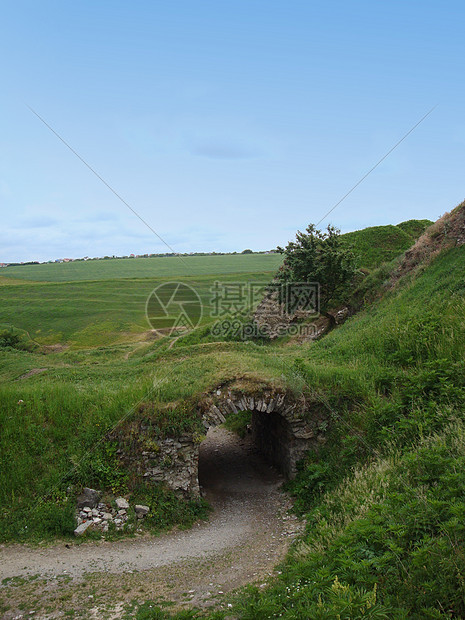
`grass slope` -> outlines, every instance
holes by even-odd
[[[233,602],[228,614],[238,618],[465,618],[465,486],[463,476],[465,464],[465,365],[462,354],[465,346],[465,245],[447,248],[400,279],[394,288],[379,290],[378,301],[314,344],[214,342],[205,325],[170,347],[163,339],[137,348],[126,344],[47,355],[7,347],[0,350],[0,451],[2,462],[0,477],[0,540],[26,540],[69,535],[72,527],[72,505],[66,493],[68,485],[94,484],[118,492],[136,492],[116,463],[112,446],[100,441],[107,429],[124,416],[138,413],[134,403],[149,401],[153,408],[153,422],[160,436],[201,429],[195,405],[204,392],[233,377],[270,383],[298,394],[304,393],[311,409],[326,416],[327,440],[318,451],[308,453],[297,477],[288,487],[295,498],[296,510],[307,518],[307,531],[281,567],[281,575],[266,588],[250,588]],[[193,518],[202,507],[191,506],[185,518],[185,507],[174,503],[170,509],[181,520]],[[45,368],[42,374],[21,379],[31,368]],[[158,498],[153,505],[159,510],[174,499]],[[380,276],[374,275],[374,281],[383,282],[389,270],[384,266]]]
[[[406,221],[397,224],[397,227],[400,228],[414,239],[418,239],[424,232],[427,228],[433,224],[433,222],[427,219],[417,220],[419,219],[414,219]]]
[[[341,239],[349,245],[352,245],[355,253],[359,258],[360,267],[371,269],[379,266],[384,262],[389,262],[400,254],[408,249],[432,222],[428,220],[411,220],[401,223],[396,226],[392,225],[370,227],[362,230],[344,234]]]
[[[465,571],[465,486],[461,472],[465,464],[465,365],[463,359],[465,325],[461,319],[465,310],[465,246],[444,251],[424,270],[411,277],[382,300],[298,356],[293,364],[304,381],[328,412],[329,438],[319,452],[309,454],[296,480],[289,485],[299,512],[307,517],[307,533],[283,567],[280,579],[267,590],[253,590],[237,604],[236,613],[239,618],[271,617],[294,618],[448,618],[465,616],[465,585],[462,577]]]

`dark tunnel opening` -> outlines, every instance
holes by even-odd
[[[252,414],[251,434],[254,446],[261,456],[274,466],[280,473],[287,477],[289,476],[289,444],[290,438],[288,422],[279,413],[266,413],[255,411]]]
[[[289,476],[289,447],[290,435],[288,422],[279,413],[265,413],[254,410],[251,415],[251,423],[245,436],[241,438],[235,433],[228,431],[221,426],[211,426],[208,431],[206,440],[201,444],[199,452],[198,474],[199,484],[203,495],[232,492],[245,486],[250,487],[256,485],[260,486],[260,480],[269,478],[282,481]]]
[[[241,501],[246,495],[259,495],[270,490],[270,485],[280,485],[284,480],[279,471],[267,458],[258,451],[252,439],[252,435],[248,434],[243,438],[221,426],[210,427],[205,440],[200,444],[198,470],[198,477],[201,494],[214,508],[230,501]]]

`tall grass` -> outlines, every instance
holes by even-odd
[[[205,326],[171,347],[164,341],[147,343],[126,360],[126,348],[118,346],[46,356],[10,348],[0,350],[4,383],[0,388],[1,512],[0,539],[24,540],[70,533],[73,506],[67,487],[92,482],[120,492],[126,482],[114,459],[113,446],[102,440],[107,430],[142,401],[160,436],[194,430],[200,422],[196,405],[205,392],[233,377],[257,380],[306,397],[310,415],[317,415],[326,430],[326,442],[303,459],[297,478],[287,488],[295,497],[295,509],[308,520],[306,534],[283,565],[281,577],[268,588],[251,589],[235,603],[231,613],[240,618],[420,618],[465,617],[465,487],[463,476],[465,464],[465,365],[462,354],[465,348],[465,246],[446,251],[381,296],[380,285],[388,275],[384,267],[372,275],[367,291],[375,302],[318,342],[301,344],[290,342],[272,344],[212,341]],[[196,509],[184,512],[160,493],[159,502],[165,502],[168,510],[191,519]],[[42,365],[48,369],[42,374],[15,382],[28,369]]]
[[[330,426],[325,445],[310,453],[300,465],[298,476],[287,488],[295,496],[295,509],[307,519],[306,535],[296,546],[282,568],[282,576],[267,589],[253,589],[234,606],[233,612],[240,618],[269,617],[296,618],[432,618],[465,616],[465,484],[461,473],[465,465],[465,365],[462,354],[465,347],[464,300],[465,248],[459,247],[441,254],[426,268],[378,302],[299,355],[295,363],[296,371],[320,398],[330,414]]]

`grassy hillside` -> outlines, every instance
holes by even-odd
[[[344,234],[342,238],[346,243],[353,246],[355,254],[359,257],[359,263],[360,267],[372,269],[381,265],[381,263],[390,261],[408,249],[424,231],[426,227],[433,223],[428,220],[411,220],[401,223],[396,226],[391,225],[371,227],[362,230]]]
[[[400,228],[414,239],[418,239],[424,232],[427,228],[433,224],[433,222],[429,220],[425,219],[421,220],[414,219],[406,221],[397,224],[397,227]]]
[[[427,232],[399,265],[399,259],[372,277],[378,283],[377,301],[315,343],[214,342],[206,325],[172,345],[161,340],[137,347],[130,343],[46,355],[12,347],[0,347],[0,455],[0,540],[24,540],[70,535],[74,520],[66,492],[68,485],[92,484],[121,492],[130,490],[124,472],[116,465],[111,448],[100,441],[107,429],[123,416],[137,415],[137,403],[149,401],[153,406],[153,422],[160,436],[201,429],[196,405],[204,392],[235,376],[272,384],[296,394],[304,393],[311,410],[326,414],[327,439],[319,450],[308,454],[295,481],[288,485],[297,511],[307,519],[307,530],[281,568],[282,575],[267,588],[250,589],[236,600],[228,613],[239,618],[440,618],[465,617],[465,487],[463,473],[465,462],[465,364],[462,356],[465,345],[465,244],[465,211],[463,204],[448,217]],[[187,511],[178,507],[181,523],[191,521],[202,508],[193,504]],[[26,291],[10,312],[19,316],[27,298]],[[404,240],[405,231],[397,227],[388,227],[393,239]],[[30,284],[30,294],[51,287],[65,286]],[[70,314],[83,289],[68,306]],[[97,287],[92,292],[104,291],[107,299],[111,290]],[[43,369],[42,373],[28,376],[31,369]],[[46,307],[38,324],[46,322]],[[367,238],[379,234],[368,228]]]
[[[296,499],[296,509],[307,518],[307,533],[283,566],[281,578],[267,590],[251,590],[248,597],[238,602],[235,611],[240,618],[271,617],[294,618],[436,618],[465,617],[465,587],[462,576],[465,570],[465,485],[461,473],[465,464],[465,365],[463,359],[465,326],[462,320],[465,310],[465,246],[444,249],[431,263],[406,276],[384,298],[308,349],[302,349],[294,361],[295,369],[315,400],[328,411],[331,429],[327,443],[318,452],[309,453],[296,480],[288,486]],[[419,247],[429,244],[426,238]]]

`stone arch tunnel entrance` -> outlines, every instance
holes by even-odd
[[[206,430],[223,424],[230,415],[245,412],[251,412],[251,441],[254,448],[263,458],[271,464],[286,478],[291,478],[295,476],[297,463],[311,447],[317,445],[324,439],[319,430],[319,425],[316,419],[308,420],[302,403],[297,402],[283,393],[277,393],[270,390],[262,390],[253,394],[247,393],[240,389],[229,386],[221,386],[206,399],[202,416]]]
[[[251,412],[251,432],[247,441],[251,449],[272,465],[287,479],[295,476],[297,463],[310,448],[317,448],[325,439],[325,415],[317,411],[309,412],[304,398],[297,399],[292,395],[262,384],[237,380],[216,388],[213,392],[205,394],[198,404],[198,413],[202,420],[206,432],[222,426],[228,416],[242,412]],[[120,437],[118,453],[121,459],[135,472],[146,479],[162,483],[173,490],[187,496],[200,495],[199,476],[199,462],[200,444],[198,434],[187,434],[177,437],[160,439],[151,435],[150,425],[140,424],[138,430],[132,429],[132,443]]]

